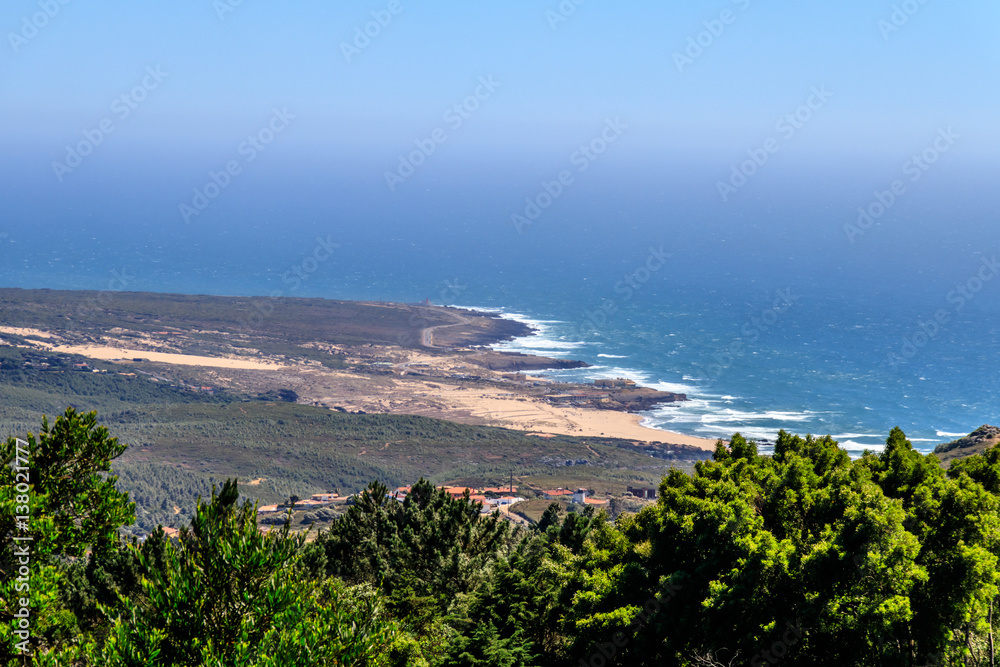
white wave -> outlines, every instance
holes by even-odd
[[[551,329],[551,325],[563,324],[563,320],[552,320],[538,319],[525,314],[511,311],[501,307],[480,306],[468,305],[469,306],[453,304],[453,307],[476,311],[496,314],[502,319],[520,322],[535,329],[536,332],[520,338],[537,338],[538,332]]]
[[[709,415],[702,416],[702,423],[731,423],[745,421],[771,420],[776,421],[804,422],[813,418],[817,413],[809,411],[804,412],[770,411],[761,412],[757,413],[737,410],[730,408],[726,408]]]
[[[687,394],[689,395],[697,389],[692,386],[679,383],[665,382],[653,382],[644,385],[656,390],[666,392]]]
[[[590,344],[584,341],[574,340],[567,340],[558,334],[558,328],[553,325],[563,324],[561,320],[546,320],[533,318],[523,314],[499,309],[492,309],[491,312],[497,312],[501,318],[519,322],[531,327],[533,331],[527,335],[515,338],[509,341],[503,341],[492,346],[494,350],[504,352],[514,352],[559,358],[568,356],[573,351]]]
[[[839,441],[843,439],[847,440],[855,438],[880,438],[884,439],[884,436],[880,434],[849,433],[848,433],[847,434],[835,435],[832,436],[834,439]]]
[[[612,358],[617,359],[628,358],[628,356],[626,355],[615,355],[603,353],[600,353],[596,356],[604,358]]]
[[[616,366],[592,366],[586,369],[588,379],[605,379],[626,378],[635,381],[638,385],[665,392],[682,393],[690,395],[697,391],[697,387],[687,384],[657,380],[649,372],[631,368]],[[611,357],[612,355],[599,354],[598,357]]]
[[[714,438],[719,438],[727,440],[736,432],[748,440],[761,441],[766,440],[772,442],[777,438],[777,429],[758,428],[748,427],[728,429],[706,425],[695,429],[701,437]]]
[[[583,343],[569,341],[549,340],[543,339],[539,340],[521,339],[503,343],[494,346],[494,349],[504,351],[543,350],[552,350],[562,352],[567,352],[578,349],[584,345]]]
[[[881,452],[884,448],[884,445],[873,445],[861,443],[851,440],[838,443],[840,448],[849,451],[856,451],[861,452],[865,450],[869,450],[877,452]]]
[[[945,432],[937,429],[936,434],[940,437],[948,437],[959,438],[964,437],[968,435],[968,433],[959,433]]]
[[[666,404],[661,404],[646,412],[649,417],[656,418],[661,418],[672,422],[683,421],[700,422],[701,415],[715,409],[715,405],[701,398],[689,396],[688,401]]]

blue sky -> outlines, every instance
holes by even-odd
[[[52,232],[61,252],[106,240],[91,229],[120,228],[131,247],[193,248],[241,228],[264,231],[333,223],[343,239],[361,241],[459,228],[469,243],[519,244],[508,219],[572,162],[580,146],[597,140],[610,120],[627,127],[585,173],[575,172],[574,188],[533,232],[538,244],[555,243],[570,223],[596,252],[615,247],[622,218],[629,218],[627,243],[644,248],[656,227],[708,254],[721,243],[761,250],[779,243],[800,257],[835,244],[840,260],[871,268],[904,237],[913,257],[974,250],[983,231],[992,228],[1000,139],[1000,51],[995,35],[1000,9],[995,1],[846,0],[837,3],[739,2],[480,1],[266,2],[255,0],[104,1],[6,0],[0,10],[0,133],[6,148],[0,159],[0,181],[10,221],[23,234]],[[909,220],[906,235],[866,233],[861,243],[846,243],[843,225],[902,173],[904,161],[931,146],[944,127],[961,139],[879,224]],[[225,195],[195,217],[184,220],[178,211],[234,160],[239,169]],[[446,138],[398,188],[389,189],[386,175],[439,129]],[[53,167],[102,123],[114,129],[69,173]],[[251,164],[239,147],[269,126],[276,110],[290,120]],[[732,183],[732,173],[771,141],[779,148],[725,199],[718,184]],[[455,127],[447,111],[473,96],[483,79],[497,83]],[[370,42],[345,57],[344,46],[381,16],[384,22]],[[777,123],[796,111],[807,116],[787,135]],[[940,238],[945,216],[958,235]],[[588,212],[604,217],[578,226]]]
[[[298,143],[371,150],[371,143],[406,143],[440,123],[441,112],[470,93],[478,77],[491,74],[503,85],[462,133],[469,150],[559,150],[610,116],[627,118],[642,141],[634,150],[724,150],[768,133],[775,119],[799,106],[813,85],[827,85],[836,100],[809,131],[812,151],[895,151],[945,122],[963,128],[971,150],[995,154],[1000,134],[995,122],[1000,90],[993,83],[1000,72],[1000,53],[994,35],[1000,12],[996,2],[911,2],[919,9],[885,39],[879,27],[901,3],[852,0],[837,3],[693,2],[564,2],[574,13],[551,26],[560,3],[398,0],[399,12],[349,64],[339,48],[389,2],[243,2],[223,13],[218,7],[229,0],[143,1],[57,4],[59,12],[15,53],[9,35],[22,32],[24,19],[40,11],[38,1],[7,0],[0,15],[5,42],[0,61],[0,112],[6,117],[5,134],[59,143],[106,114],[110,101],[138,83],[146,66],[159,65],[170,76],[127,125],[128,141],[148,141],[153,147],[220,141],[240,123],[257,124],[275,107],[288,107],[300,116]],[[733,21],[680,73],[673,58],[726,10]]]

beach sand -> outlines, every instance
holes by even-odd
[[[518,392],[515,386],[509,390],[476,385],[455,387],[435,383],[425,378],[411,378],[398,375],[391,378],[374,378],[370,375],[324,369],[315,364],[289,363],[222,356],[208,356],[134,349],[113,345],[57,345],[41,341],[32,341],[37,348],[109,361],[131,362],[136,358],[158,363],[252,372],[244,377],[238,388],[260,391],[277,386],[294,387],[303,403],[342,407],[351,411],[363,410],[368,413],[415,414],[471,424],[483,424],[543,434],[559,434],[589,437],[612,437],[636,441],[689,445],[713,451],[716,441],[641,426],[641,416],[625,412],[554,405],[538,397]],[[468,358],[456,356],[434,356],[408,350],[396,350],[403,362],[396,365],[399,373],[414,364],[423,364],[444,375],[467,369]],[[33,329],[0,327],[1,332],[52,338],[52,333]],[[475,372],[492,378],[501,376],[480,368]],[[232,380],[221,376],[216,379],[225,384]]]
[[[214,357],[140,350],[131,350],[123,348],[94,346],[74,346],[64,345],[50,348],[55,352],[80,355],[95,359],[108,360],[122,359],[129,362],[134,358],[140,358],[148,361],[180,365],[235,369],[278,370],[292,367],[287,365],[271,362],[234,358]]]
[[[36,336],[46,338],[52,338],[53,334],[52,333],[36,329],[18,327],[0,326],[0,333],[7,333],[22,336]]]
[[[455,411],[464,411],[493,425],[539,433],[594,437],[599,436],[620,438],[639,441],[689,445],[708,450],[715,450],[715,440],[689,436],[643,426],[639,415],[619,411],[557,406],[543,400],[501,390],[491,391],[475,388],[428,392],[426,398],[435,398]]]

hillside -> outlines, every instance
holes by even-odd
[[[622,493],[629,484],[655,485],[673,464],[685,470],[710,454],[698,448],[609,438],[560,435],[541,437],[517,430],[462,424],[421,416],[393,414],[355,414],[295,403],[294,391],[240,392],[217,387],[205,391],[195,370],[168,375],[168,369],[150,370],[62,354],[44,353],[14,346],[0,346],[0,432],[5,436],[36,431],[43,415],[54,417],[71,404],[82,411],[97,410],[99,420],[131,447],[115,464],[121,486],[138,503],[136,533],[148,532],[159,523],[168,526],[187,523],[198,495],[209,496],[212,484],[238,476],[244,496],[268,503],[335,489],[344,494],[358,492],[375,478],[389,485],[409,485],[423,476],[438,483],[453,482],[474,485],[495,485],[513,476],[526,493],[532,489],[582,486],[596,491]]]
[[[307,345],[316,341],[340,345],[364,345],[375,344],[427,348],[488,344],[530,333],[527,325],[490,314],[427,305],[344,301],[315,298],[273,297],[237,297],[114,291],[66,291],[42,289],[0,288],[0,309],[5,327],[20,327],[56,331],[69,343],[95,342],[111,332],[125,328],[136,344],[166,345],[189,354],[229,352],[252,346],[247,354],[323,357]],[[435,343],[428,344],[422,332],[433,328]]]
[[[938,445],[933,452],[941,461],[943,465],[950,465],[952,461],[981,453],[987,449],[1000,443],[1000,428],[988,425],[984,425],[968,435],[948,443]]]

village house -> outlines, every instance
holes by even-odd
[[[657,490],[654,488],[645,488],[628,486],[626,491],[636,497],[644,499],[655,499],[657,496]]]
[[[597,387],[610,388],[625,388],[627,389],[636,387],[636,383],[630,379],[624,378],[616,378],[612,379],[599,379],[594,381],[594,385]]]

